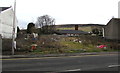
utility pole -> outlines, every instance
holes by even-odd
[[[15,24],[16,20],[15,22],[16,10],[16,0],[14,2],[14,9],[13,13],[14,11],[13,18],[13,26],[12,39],[12,55],[14,55],[14,47],[15,35]]]

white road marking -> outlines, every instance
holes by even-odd
[[[74,69],[72,70],[65,70],[68,71],[81,71],[81,69]]]
[[[120,66],[120,65],[110,65],[107,67],[116,67]]]

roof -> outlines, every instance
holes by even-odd
[[[59,30],[58,33],[65,34],[88,34],[88,32],[86,32],[78,30]]]
[[[11,7],[0,7],[0,12],[5,10]]]
[[[107,24],[107,25],[111,22],[116,20],[119,21],[120,21],[120,18],[112,18]]]
[[[78,26],[79,27],[105,27],[107,25],[99,24],[78,24]],[[67,24],[64,24],[60,25],[55,25],[55,28],[73,28],[74,27],[75,29],[75,25],[77,25],[77,24],[70,24],[66,25]]]

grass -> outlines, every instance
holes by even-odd
[[[92,30],[90,26],[88,27],[79,27],[79,31],[80,30],[88,32],[91,32]]]
[[[92,39],[92,40],[89,38],[89,40],[87,39],[88,41],[82,42],[82,43],[79,43],[79,42],[74,42],[69,40],[69,39],[72,39],[73,40],[73,37],[67,37],[67,38],[65,38],[66,40],[61,40],[61,42],[60,43],[65,46],[63,49],[64,51],[68,53],[69,52],[69,53],[78,53],[78,52],[111,52],[111,51],[118,51],[114,49],[112,49],[108,47],[107,48],[97,48],[98,45],[97,45],[99,43],[107,44],[107,43],[105,43],[105,41],[104,42],[101,41],[101,42],[99,42],[97,43],[96,39],[95,40]],[[74,39],[78,39],[78,38],[74,37]],[[85,39],[84,40],[85,40]],[[100,39],[99,39],[100,40]],[[83,40],[82,41],[83,41]],[[89,41],[89,42],[88,41]],[[92,43],[91,43],[92,42]]]
[[[79,27],[78,30],[86,31],[87,32],[91,32],[92,30],[90,26],[85,26],[87,27]],[[75,28],[73,27],[69,28],[71,27],[65,27],[67,28],[63,27],[65,28],[57,28],[57,30],[75,30]]]
[[[61,41],[61,44],[67,46],[68,49],[79,49],[83,48],[83,45],[79,43],[66,41]]]

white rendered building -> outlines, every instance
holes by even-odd
[[[3,38],[7,38],[12,39],[13,27],[13,26],[14,12],[12,7],[0,7],[0,33],[2,37]],[[17,26],[18,22],[16,16],[15,19],[15,36],[16,38],[17,30]]]

